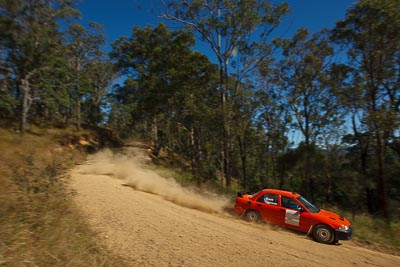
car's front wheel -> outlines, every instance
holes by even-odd
[[[246,212],[246,216],[245,216],[247,221],[251,222],[255,222],[254,223],[259,221],[260,220],[260,216],[258,212],[253,210],[250,210]]]
[[[332,244],[335,238],[333,230],[328,226],[326,225],[316,225],[315,227],[314,225],[313,234],[314,240],[316,240],[318,242],[326,244]]]

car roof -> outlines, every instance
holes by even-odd
[[[284,196],[297,198],[301,195],[294,192],[287,191],[275,189],[264,189],[260,191],[263,193],[278,194]]]

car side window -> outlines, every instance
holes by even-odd
[[[295,210],[297,210],[299,207],[298,203],[293,199],[288,197],[282,196],[281,197],[281,204],[283,207]]]
[[[278,204],[278,200],[277,202],[278,196],[275,194],[265,194],[263,195],[257,199],[257,202],[260,202],[273,205],[277,205]]]

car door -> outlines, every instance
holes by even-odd
[[[300,231],[305,232],[309,232],[312,225],[315,224],[315,220],[312,214],[304,209],[303,208],[300,212],[300,223],[298,229]]]
[[[281,206],[280,207],[281,211],[280,224],[283,226],[291,228],[298,230],[300,230],[301,215],[301,211],[299,210],[300,204],[293,198],[285,196],[281,196],[280,201]]]
[[[272,223],[277,224],[280,218],[280,208],[278,205],[278,194],[273,194],[267,193],[262,195],[257,199],[256,204],[258,210],[260,214],[263,221]]]

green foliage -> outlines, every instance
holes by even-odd
[[[69,24],[80,15],[75,8],[74,1],[61,1],[57,0],[41,1],[0,1],[1,14],[0,19],[1,23],[0,44],[1,49],[0,88],[0,117],[12,117],[20,119],[20,130],[24,131],[27,124],[33,121],[41,123],[42,125],[62,122],[67,125],[71,119],[76,119],[78,127],[82,120],[94,124],[102,122],[103,118],[100,110],[105,93],[113,78],[112,70],[109,63],[104,60],[104,54],[101,50],[105,42],[101,26],[95,23],[90,23],[88,30],[77,24]],[[88,102],[89,109],[87,112],[88,116],[81,116],[81,105],[84,100]],[[60,24],[67,27],[66,32],[62,32]]]
[[[205,56],[190,50],[190,46],[194,44],[193,35],[184,31],[169,31],[165,25],[161,24],[154,29],[147,27],[143,29],[134,28],[132,38],[122,38],[114,43],[112,56],[115,60],[120,72],[129,75],[122,86],[117,88],[114,98],[113,110],[110,115],[110,123],[121,128],[121,124],[116,122],[121,116],[125,118],[123,132],[129,132],[129,128],[140,129],[143,135],[152,140],[154,147],[154,152],[157,156],[162,148],[179,153],[191,162],[191,168],[196,175],[212,177],[213,173],[207,170],[213,163],[210,159],[213,155],[214,151],[208,151],[207,146],[213,140],[215,131],[206,125],[215,125],[215,105],[217,101],[216,82],[216,68]],[[209,146],[214,150],[215,146]]]
[[[2,126],[20,119],[22,131],[30,122],[45,127],[52,125],[64,127],[73,123],[79,129],[82,124],[87,127],[106,123],[122,137],[143,137],[152,141],[154,157],[178,159],[180,168],[192,174],[181,179],[220,185],[224,180],[229,185],[254,191],[262,187],[281,188],[296,191],[319,203],[334,203],[356,214],[366,211],[372,214],[394,217],[399,203],[400,186],[399,111],[399,81],[400,21],[398,0],[361,0],[351,7],[343,21],[339,21],[333,30],[311,33],[306,29],[299,29],[290,39],[274,38],[273,31],[288,11],[288,5],[259,0],[165,1],[167,9],[162,17],[179,23],[182,29],[172,31],[164,24],[133,29],[132,36],[122,37],[113,44],[109,61],[104,51],[105,39],[101,25],[92,22],[86,27],[75,22],[78,12],[73,1],[10,1],[0,1],[0,117]],[[14,176],[22,190],[39,193],[49,181],[37,178],[46,174],[33,175],[15,170]],[[208,58],[193,49],[196,38],[209,44],[215,56],[216,64],[212,64]],[[337,54],[348,55],[338,60]],[[35,180],[46,181],[43,185]],[[110,88],[115,81],[120,83]]]
[[[8,86],[15,86],[9,89],[10,95],[17,97],[16,101],[21,103],[13,107],[17,114],[20,114],[21,120],[21,131],[25,128],[29,111],[33,102],[40,98],[47,93],[48,87],[42,85],[49,80],[48,70],[56,69],[57,57],[57,53],[62,48],[60,32],[58,30],[58,21],[77,14],[73,10],[71,3],[52,1],[1,1],[1,25],[4,27],[1,32],[1,46],[3,66],[1,70],[1,75],[11,82],[7,82]]]
[[[0,117],[5,118],[14,116],[14,112],[13,108],[16,104],[16,102],[14,98],[7,94],[2,91],[0,91]]]
[[[400,16],[397,11],[400,6],[400,2],[396,0],[375,1],[371,0],[361,0],[348,13],[346,19],[338,22],[332,33],[333,40],[348,47],[347,54],[349,58],[347,65],[348,75],[351,79],[351,86],[345,87],[339,91],[348,110],[352,112],[354,136],[362,148],[369,144],[373,149],[364,151],[369,154],[362,154],[363,163],[370,155],[375,158],[373,167],[376,168],[369,174],[376,179],[372,182],[376,185],[379,207],[385,217],[389,218],[389,210],[387,200],[388,169],[387,160],[387,149],[389,143],[397,142],[399,138],[398,130],[400,126],[400,90],[398,86],[399,68],[400,28],[399,24]],[[364,166],[362,175],[367,174]]]
[[[379,133],[371,129],[389,129],[384,136],[389,136],[383,150],[386,179],[391,188],[396,187],[399,159],[396,151],[398,122],[395,87],[378,87],[384,98],[379,100],[382,106],[393,111],[389,114],[364,108],[374,106],[365,102],[368,91],[362,85],[368,81],[368,76],[361,75],[365,69],[360,65],[335,62],[336,47],[328,37],[330,33],[340,42],[350,45],[358,40],[354,34],[364,35],[367,29],[357,28],[340,33],[340,22],[335,30],[311,34],[305,29],[299,29],[292,38],[274,40],[274,46],[280,53],[273,58],[273,44],[267,39],[287,11],[287,5],[273,5],[268,1],[251,1],[210,1],[206,3],[195,1],[166,1],[167,9],[162,17],[175,21],[200,34],[200,39],[210,44],[217,60],[219,71],[204,56],[191,50],[195,37],[184,30],[171,31],[163,24],[156,27],[134,28],[132,37],[123,37],[115,42],[111,54],[119,72],[126,77],[124,84],[115,88],[109,122],[122,136],[141,135],[153,141],[154,156],[180,158],[182,169],[190,171],[197,181],[216,181],[232,177],[233,184],[240,184],[243,188],[255,190],[261,187],[273,187],[297,191],[319,203],[336,203],[352,211],[367,210],[375,214],[379,208],[378,174],[379,170],[378,151],[374,147]],[[348,14],[347,22],[351,26],[352,15],[357,16],[369,10],[357,6],[378,4],[372,1],[361,1]],[[392,63],[397,61],[394,46],[389,46],[392,72],[388,72],[388,85],[394,85],[390,77],[395,77],[397,69]],[[345,121],[353,118],[354,133],[344,137]],[[361,62],[354,55],[366,40],[349,50],[349,57],[356,63]],[[292,143],[289,137],[292,132],[301,133],[300,144]],[[390,189],[390,198],[396,206],[397,190]],[[392,20],[396,14],[384,10]],[[373,19],[359,21],[376,24]],[[396,35],[390,35],[391,41],[396,40]]]
[[[329,138],[330,132],[335,131],[343,124],[343,114],[331,86],[337,82],[329,76],[331,71],[330,67],[330,63],[333,53],[333,49],[331,45],[328,41],[326,32],[317,33],[310,37],[307,29],[300,29],[295,34],[292,39],[276,39],[275,43],[282,51],[283,59],[280,60],[272,75],[277,75],[273,78],[278,88],[280,96],[284,98],[284,104],[289,111],[289,116],[291,116],[293,121],[292,127],[299,130],[303,136],[306,144],[313,144],[320,143],[325,138]]]
[[[249,76],[258,66],[267,62],[271,56],[271,47],[268,41],[271,33],[279,24],[280,20],[288,11],[288,3],[274,4],[270,1],[260,1],[256,0],[246,1],[235,0],[229,1],[214,0],[205,2],[193,1],[179,1],[171,0],[166,2],[166,11],[163,15],[163,18],[181,23],[188,29],[201,35],[201,40],[209,44],[217,59],[219,70],[219,79],[218,90],[221,95],[219,107],[219,118],[222,129],[223,152],[220,160],[223,164],[222,173],[225,177],[226,184],[229,188],[231,181],[231,174],[236,171],[233,169],[235,158],[233,154],[235,149],[236,130],[234,116],[240,116],[234,108],[236,104],[236,98],[248,83]],[[244,151],[243,134],[239,138],[239,144],[242,154],[243,184],[246,182]],[[246,121],[244,125],[250,125]]]
[[[105,38],[102,32],[102,26],[96,23],[90,23],[88,30],[79,24],[72,24],[66,31],[65,37],[66,41],[66,65],[68,73],[70,86],[68,90],[69,101],[70,105],[66,110],[75,110],[74,114],[76,118],[77,128],[79,129],[82,122],[88,123],[91,125],[96,125],[102,122],[104,117],[101,111],[101,107],[105,105],[104,100],[108,89],[114,78],[113,67],[111,63],[105,59],[105,54],[102,50],[105,43]]]

